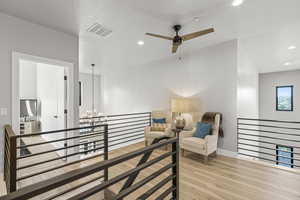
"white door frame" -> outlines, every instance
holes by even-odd
[[[12,120],[11,122],[13,130],[18,134],[20,133],[20,103],[19,80],[19,71],[20,73],[19,65],[19,61],[23,59],[23,60],[27,60],[39,63],[43,63],[47,64],[60,66],[65,67],[67,76],[68,77],[67,82],[68,96],[67,103],[68,115],[67,124],[68,128],[75,127],[76,123],[75,121],[74,110],[75,101],[74,100],[75,89],[74,82],[74,64],[68,62],[52,59],[41,57],[26,54],[17,52],[12,52],[12,110]]]

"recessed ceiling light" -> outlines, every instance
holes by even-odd
[[[289,62],[284,63],[285,66],[288,66],[292,64]]]
[[[199,17],[195,17],[192,19],[196,22],[199,22],[200,20],[200,18]]]
[[[292,50],[296,49],[296,46],[292,46],[294,45],[290,46],[289,45],[288,50]]]
[[[138,45],[143,46],[144,45],[144,41],[140,40],[137,42]]]
[[[244,0],[233,0],[232,5],[232,6],[236,7],[241,5],[242,3],[243,5]]]

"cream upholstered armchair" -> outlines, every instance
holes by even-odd
[[[153,111],[152,114],[152,119],[160,119],[164,118],[166,119],[166,123],[161,124],[157,124],[153,123],[152,124],[151,126],[145,127],[145,144],[146,146],[151,145],[154,139],[157,138],[166,136],[169,137],[173,137],[174,135],[174,134],[171,129],[171,120],[172,122],[171,116],[171,112],[167,111]]]
[[[185,150],[203,155],[205,163],[209,162],[208,161],[208,157],[213,154],[216,154],[217,148],[218,139],[219,135],[221,118],[221,114],[217,113],[219,114],[214,115],[214,118],[211,123],[212,125],[212,133],[211,135],[207,135],[204,139],[196,137],[194,137],[194,132],[197,130],[194,127],[192,131],[182,131],[180,134],[180,147],[182,151],[183,156],[184,156],[184,152]],[[204,116],[208,113],[205,113],[203,117],[206,117]],[[202,121],[203,123],[203,119],[202,117]]]

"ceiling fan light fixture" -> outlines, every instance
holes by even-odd
[[[233,0],[232,5],[232,6],[236,7],[242,5],[244,2],[244,0]]]
[[[195,22],[199,22],[200,20],[200,18],[198,17],[194,17],[193,20]]]

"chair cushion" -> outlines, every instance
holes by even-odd
[[[150,129],[152,131],[159,131],[164,132],[166,129],[168,125],[165,123],[153,123]]]
[[[189,149],[192,149],[204,151],[206,150],[206,141],[203,139],[195,137],[187,137],[182,140],[181,145],[184,147],[189,147]]]
[[[151,131],[145,136],[148,138],[157,138],[165,136],[169,135],[165,133],[166,132],[156,131]]]
[[[205,139],[204,138],[206,137],[204,136],[210,135],[212,129],[212,125],[207,123],[199,122],[197,124],[196,132],[195,130],[194,137]]]

